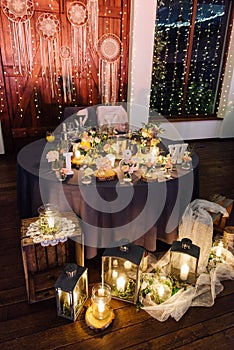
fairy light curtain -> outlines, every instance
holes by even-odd
[[[98,0],[87,0],[88,18],[89,16],[88,25],[88,30],[89,42],[89,46],[95,51],[97,50],[98,36],[98,10],[99,12],[98,4]]]
[[[118,36],[114,34],[109,33],[104,35],[99,39],[98,44],[99,66],[99,92],[101,96],[102,102],[106,104],[113,103],[117,102],[118,80],[118,63],[121,53],[122,44]]]
[[[71,24],[72,42],[72,52],[74,65],[75,69],[80,71],[80,72],[84,71],[87,67],[87,31],[88,11],[87,7],[82,2],[78,1],[74,1],[68,5],[67,10],[67,18]]]
[[[151,109],[155,110],[166,116],[185,116],[214,115],[216,106],[217,90],[220,85],[221,71],[223,63],[223,51],[225,43],[225,34],[228,27],[228,16],[230,2],[223,0],[201,0],[197,1],[189,0],[169,0],[159,2],[155,36],[155,48],[152,77],[150,103]]]
[[[59,57],[58,36],[60,29],[59,21],[55,15],[48,13],[44,13],[39,16],[36,25],[40,38],[40,48],[42,71],[42,75],[45,79],[49,86],[51,90],[51,94],[52,98],[56,97],[57,93],[57,83],[58,75],[57,73],[59,69]]]
[[[7,17],[9,21],[12,44],[13,58],[15,67],[18,67],[20,74],[27,77],[32,71],[33,67],[33,58],[32,39],[30,23],[30,20],[34,13],[34,2],[30,0],[1,0],[2,9],[4,13]]]

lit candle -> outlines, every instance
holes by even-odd
[[[223,243],[221,242],[219,242],[218,245],[216,252],[216,256],[219,257],[221,257],[222,253]]]
[[[116,259],[114,260],[113,261],[113,266],[116,267],[118,266],[118,260]]]
[[[180,278],[182,281],[186,281],[188,278],[189,271],[189,267],[186,263],[182,265],[180,271]]]
[[[161,299],[164,295],[165,290],[163,285],[159,285],[158,290],[158,294],[160,298],[161,296]]]
[[[79,159],[81,154],[80,155],[80,151],[79,150],[75,150],[75,158]]]
[[[48,219],[48,224],[49,228],[54,228],[55,221],[54,223],[54,217],[49,216]]]
[[[132,263],[131,262],[127,260],[127,261],[124,262],[124,267],[126,270],[130,270],[132,267]]]
[[[118,272],[115,270],[113,270],[112,273],[112,278],[115,279],[118,277]]]
[[[98,311],[100,315],[101,318],[105,309],[105,305],[103,301],[101,299],[98,303]]]
[[[117,278],[116,282],[117,290],[120,292],[124,292],[125,288],[125,279],[124,277],[120,277],[118,278]]]

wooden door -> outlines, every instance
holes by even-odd
[[[58,126],[65,106],[86,106],[111,102],[104,99],[106,84],[110,84],[109,88],[116,91],[115,102],[126,102],[127,94],[130,6],[130,0],[98,0],[97,22],[95,22],[95,11],[93,7],[97,0],[67,1],[63,0],[40,0],[36,2],[32,0],[10,2],[3,0],[1,4],[0,19],[1,51],[0,84],[1,93],[0,110],[5,146],[7,151],[13,148],[16,139],[25,138],[29,140],[43,136],[47,128]],[[115,64],[106,65],[107,60],[112,63],[112,52],[108,53],[110,47],[119,43],[119,51],[113,59]],[[107,50],[107,57],[103,57],[102,42],[110,41]],[[105,83],[101,79],[101,73],[104,80],[106,71],[110,74]],[[112,78],[115,70],[117,79]]]

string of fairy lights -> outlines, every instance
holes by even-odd
[[[221,56],[223,43],[221,35],[223,25],[224,27],[225,1],[215,0],[209,2],[205,0],[199,2],[196,11],[196,18],[191,61],[188,77],[188,83],[187,100],[185,106],[185,111],[181,109],[181,102],[183,98],[184,84],[184,77],[187,69],[186,62],[186,58],[188,47],[188,36],[190,25],[190,20],[193,8],[193,1],[190,1],[190,9],[187,2],[170,0],[166,6],[163,2],[158,8],[158,13],[164,12],[164,15],[158,16],[156,26],[157,33],[161,33],[164,47],[161,53],[164,66],[166,72],[162,76],[162,80],[152,79],[151,94],[151,109],[155,109],[162,114],[170,116],[185,114],[192,115],[209,115],[214,112],[216,93],[216,88],[218,84],[218,74],[221,64]],[[154,55],[159,55],[156,46]]]

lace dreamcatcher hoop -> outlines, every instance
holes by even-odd
[[[105,34],[99,39],[98,44],[99,66],[99,92],[102,99],[102,103],[115,103],[117,99],[117,79],[118,75],[117,70],[117,63],[120,57],[122,48],[122,44],[118,36],[114,34],[108,33],[110,34]]]
[[[11,41],[13,52],[14,65],[17,66],[21,75],[28,75],[32,72],[33,64],[33,59],[32,40],[31,33],[30,20],[33,15],[34,11],[34,2],[31,0],[1,0],[2,7],[3,13],[7,16],[11,30]]]
[[[59,22],[56,16],[52,14],[48,13],[44,13],[38,17],[36,27],[40,37],[40,48],[42,67],[42,76],[46,77],[46,82],[48,82],[51,89],[51,94],[54,99],[57,88],[56,89],[57,72],[59,68],[58,45],[58,35],[60,28]]]
[[[68,5],[67,10],[67,18],[71,24],[72,32],[72,51],[73,55],[74,65],[78,70],[79,67],[81,72],[86,68],[87,64],[86,48],[87,36],[87,31],[88,11],[87,7],[83,3],[79,1],[74,1]]]
[[[62,80],[63,92],[64,102],[71,101],[72,99],[72,69],[71,56],[71,52],[70,48],[66,46],[62,46],[60,49],[60,54],[62,70]]]

